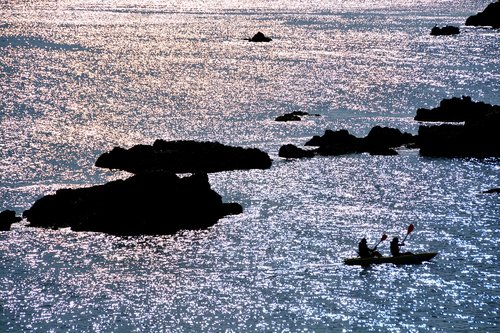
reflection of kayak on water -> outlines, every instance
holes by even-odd
[[[394,257],[381,257],[359,258],[354,258],[344,259],[344,264],[349,265],[356,265],[367,266],[373,264],[378,264],[391,263],[399,265],[410,264],[419,264],[424,261],[428,261],[436,256],[439,253],[433,252],[428,253],[406,254]]]

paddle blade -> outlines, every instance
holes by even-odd
[[[383,234],[382,238],[381,236],[381,241],[383,241],[387,239],[389,237],[385,234]]]
[[[411,223],[408,227],[407,234],[410,234],[414,229],[414,225],[412,224]]]

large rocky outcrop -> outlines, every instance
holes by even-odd
[[[237,214],[242,212],[242,208],[238,203],[227,204],[222,202],[221,196],[211,189],[206,174],[196,174],[189,177],[180,178],[173,173],[156,172],[137,175],[125,180],[118,180],[102,185],[86,188],[58,190],[55,194],[45,196],[35,202],[31,208],[23,213],[32,227],[42,227],[55,229],[68,227],[75,231],[93,231],[119,235],[160,234],[173,234],[180,230],[202,229],[213,225],[221,218],[229,214]]]
[[[258,149],[252,148],[247,149],[239,147],[233,147],[214,142],[178,141],[172,141],[156,140],[153,145],[138,145],[128,149],[116,147],[110,152],[102,154],[96,162],[96,167],[124,170],[135,174],[153,171],[166,171],[176,173],[195,173],[200,172],[207,173],[234,170],[259,169],[271,168],[272,162],[268,154]]]
[[[500,0],[498,0],[495,2],[490,4],[485,8],[483,12],[480,12],[467,18],[465,25],[472,26],[490,26],[494,28],[500,28]]]
[[[418,143],[420,147],[420,154],[424,156],[445,157],[500,157],[500,110],[492,110],[492,111],[477,118],[466,120],[464,125],[454,125],[444,124],[437,126],[420,126],[418,134]]]
[[[463,96],[460,98],[454,97],[450,99],[443,99],[438,107],[430,109],[421,108],[417,110],[417,113],[414,119],[418,121],[447,122],[465,122],[463,121],[478,119],[495,110],[500,110],[500,106],[488,104],[483,102],[478,102],[472,101],[471,97],[467,96]]]

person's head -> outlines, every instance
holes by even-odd
[[[393,242],[398,242],[399,241],[398,237],[394,237],[392,241]]]
[[[366,238],[362,238],[361,243],[366,243],[367,242]]]

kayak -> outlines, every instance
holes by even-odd
[[[399,265],[412,264],[419,264],[423,262],[423,261],[427,261],[435,257],[439,253],[433,252],[428,253],[422,253],[406,255],[403,255],[395,257],[382,257],[360,258],[354,258],[344,259],[344,264],[349,265],[356,265],[367,266],[373,264],[379,264],[390,263]]]

